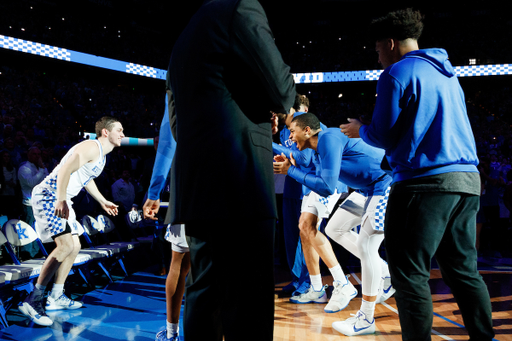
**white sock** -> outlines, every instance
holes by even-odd
[[[318,291],[322,290],[323,285],[322,281],[321,274],[316,275],[312,275],[310,274],[311,285],[313,288],[313,290]]]
[[[63,294],[64,288],[64,284],[54,284],[50,295],[51,295],[52,298],[57,299]]]
[[[179,323],[173,323],[166,321],[167,338],[171,339],[174,335],[178,333],[179,329]]]
[[[374,317],[374,313],[376,302],[369,302],[363,299],[362,302],[360,310],[365,314],[368,321],[371,322],[373,321]]]
[[[339,281],[344,284],[348,283],[347,282],[347,279],[340,265],[340,264],[337,265],[329,269],[333,278],[335,281]]]

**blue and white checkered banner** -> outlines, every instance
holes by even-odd
[[[93,55],[57,47],[42,44],[10,37],[0,35],[0,47],[7,49],[13,50],[56,59],[73,62],[96,67],[143,76],[165,80],[166,70],[154,68],[149,66],[141,65]]]
[[[11,50],[43,56],[66,61],[71,61],[70,56],[70,52],[66,49],[55,47],[48,45],[26,41],[15,38],[0,35],[0,47]]]
[[[512,75],[512,66],[508,64],[499,64],[497,65],[479,65],[463,66],[455,67],[455,70],[457,77],[486,76],[505,75]]]
[[[0,35],[0,47],[6,49],[67,61],[138,75],[158,79],[165,80],[167,70],[96,56],[71,50],[19,39],[11,37]],[[324,83],[341,82],[364,81],[377,81],[383,70],[366,70],[364,71],[326,72],[302,73],[293,74],[296,84]],[[457,76],[462,77],[483,76],[512,75],[511,65],[507,64],[500,64],[496,65],[480,65],[460,66],[454,67]]]

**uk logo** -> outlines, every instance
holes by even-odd
[[[20,240],[24,239],[28,239],[29,238],[27,234],[26,236],[26,228],[22,227],[20,223],[17,223],[16,226],[16,231]]]

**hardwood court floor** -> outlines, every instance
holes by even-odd
[[[357,312],[361,304],[360,281],[360,273],[354,273],[350,279],[359,291],[358,296],[352,300],[347,308],[340,312],[332,314],[328,314],[323,311],[325,304],[291,304],[288,298],[276,298],[276,307],[274,341],[337,341],[341,339],[390,341],[401,340],[401,333],[395,299],[392,297],[383,304],[376,305],[376,334],[348,337],[335,331],[331,326],[333,322],[346,319]],[[432,340],[468,340],[469,338],[463,326],[462,318],[453,297],[441,278],[439,270],[432,270],[430,282],[434,307],[434,321],[432,333]],[[512,341],[512,267],[508,266],[504,270],[496,269],[481,272],[490,292],[493,309],[493,322],[496,334],[495,339],[502,341]],[[324,284],[332,285],[332,277],[324,277]]]
[[[122,340],[141,341],[151,341],[155,339],[155,333],[165,325],[165,276],[156,276],[150,271],[139,271],[125,278],[78,296],[74,292],[71,297],[83,301],[85,306],[80,309],[48,312],[54,323],[51,327],[43,327],[35,325],[19,313],[16,308],[10,310],[7,317],[11,326],[0,331],[0,340],[19,341],[114,341]],[[360,294],[352,300],[346,309],[333,315],[323,312],[324,304],[312,304],[298,305],[289,303],[287,298],[278,298],[282,286],[287,284],[286,280],[275,276],[283,282],[276,285],[275,341],[349,340],[346,336],[339,334],[331,328],[332,322],[347,318],[358,311],[361,300]],[[482,273],[491,293],[493,309],[493,320],[498,341],[512,341],[512,263],[505,266],[497,266],[484,268]],[[435,313],[432,340],[467,340],[468,336],[462,326],[462,319],[452,296],[436,270],[432,270],[431,283]],[[394,298],[390,298],[385,304],[379,304],[376,309],[376,333],[372,335],[352,337],[353,340],[402,340]],[[353,273],[351,279],[355,285],[361,274]],[[327,284],[332,284],[332,278],[326,276],[323,281]]]

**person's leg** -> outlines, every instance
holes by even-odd
[[[56,247],[49,255],[43,264],[40,274],[37,280],[35,288],[19,306],[19,310],[37,324],[47,326],[51,325],[53,322],[46,314],[44,306],[43,308],[44,297],[44,293],[48,284],[55,274],[61,265],[73,251],[73,238],[71,233],[66,233],[55,238]]]
[[[78,235],[74,234],[71,239],[73,246],[72,250],[55,272],[55,278],[52,290],[47,301],[46,310],[75,309],[82,307],[82,303],[71,300],[64,293],[64,285],[67,278],[77,256],[81,248],[81,246]]]
[[[178,329],[183,296],[185,289],[185,281],[190,268],[190,253],[172,250],[172,255],[171,262],[166,280],[166,286],[165,290],[166,296],[166,328],[157,334],[157,340],[173,340],[172,338],[178,336],[179,328]]]
[[[460,203],[455,207],[446,232],[437,250],[436,257],[444,280],[450,288],[460,308],[464,323],[471,340],[491,340],[494,336],[492,325],[492,308],[487,287],[477,269],[477,253],[475,245],[475,219],[479,204],[479,197],[461,195]]]
[[[219,267],[217,258],[215,256],[215,248],[219,247],[216,243],[211,232],[206,229],[202,230],[199,222],[192,223],[187,223],[187,242],[189,246],[191,266],[186,285],[184,316],[184,335],[187,340],[203,340],[222,341],[223,329],[221,322],[220,315],[221,304],[223,299],[220,293],[218,279]],[[204,224],[208,224],[205,220]]]
[[[52,252],[48,256],[43,265],[39,276],[36,283],[46,286],[51,280],[58,271],[62,264],[66,264],[69,268],[67,272],[68,274],[70,269],[69,264],[71,255],[75,253],[75,243],[73,235],[70,233],[68,233],[58,236],[54,239],[56,246]],[[63,272],[61,270],[60,281],[68,275],[63,275]],[[71,261],[71,266],[73,264]]]
[[[451,218],[452,210],[457,202],[453,196],[440,193],[395,193],[391,191],[387,207],[385,226],[386,249],[393,287],[397,290],[395,296],[398,308],[403,340],[430,340],[433,320],[433,309],[431,293],[429,284],[431,260],[439,246]]]
[[[299,238],[299,231],[297,228],[300,215],[301,200],[299,199],[283,197],[283,229],[286,257],[292,276],[292,281],[291,285],[288,289],[288,291],[294,291],[299,285],[299,278],[303,275],[299,272],[303,269],[295,262],[304,263],[303,257],[297,259],[296,254],[300,239]]]
[[[178,280],[175,284],[175,289],[174,293],[170,292],[167,294],[167,289],[166,291],[166,297],[171,296],[171,307],[168,306],[167,313],[170,318],[167,320],[172,323],[178,323],[179,321],[182,301],[185,290],[185,283],[187,275],[190,269],[190,252],[185,253],[181,254],[181,265],[178,273],[173,274],[178,276]],[[168,284],[166,281],[166,289],[168,288]],[[171,268],[173,267],[171,263]]]
[[[361,215],[347,211],[343,206],[338,207],[338,208],[330,219],[325,229],[326,234],[332,239],[359,258],[359,252],[357,246],[357,241],[358,235],[350,230],[361,223]],[[338,312],[346,308],[351,300],[356,297],[358,292],[347,277],[342,279],[334,280],[333,285],[334,289],[330,299],[324,310],[329,313],[333,313]]]
[[[368,217],[363,222],[362,227],[360,231],[357,245],[361,256],[362,282],[362,301],[361,310],[365,315],[367,320],[373,323],[374,311],[378,293],[381,286],[382,272],[382,260],[379,255],[379,248],[384,238],[384,231],[376,231],[368,221],[372,219]]]
[[[184,319],[185,339],[189,341],[200,340],[222,340],[223,334],[226,341],[235,340],[273,340],[274,308],[273,243],[275,219],[255,221],[248,219],[242,225],[236,220],[213,227],[211,221],[189,223],[186,227],[187,239],[190,249],[191,267],[187,282]],[[236,276],[236,280],[243,283],[254,283],[249,297],[245,287],[233,284],[233,276]],[[258,333],[247,332],[254,329],[254,321],[258,321]],[[249,298],[250,306],[246,305]]]
[[[318,217],[311,213],[307,212],[303,212],[300,217],[299,222],[299,227],[302,246],[303,251],[305,260],[309,273],[313,276],[320,275],[320,268],[319,261],[320,257],[314,244],[316,236],[322,234],[317,229]],[[320,236],[318,238],[318,242],[320,245],[323,241]]]
[[[384,238],[384,231],[379,231],[376,222],[376,208],[382,201],[383,196],[374,196],[369,198],[367,207],[361,223],[361,228],[356,243],[361,262],[362,276],[362,291],[363,295],[360,309],[355,318],[350,318],[344,321],[334,322],[332,325],[335,330],[348,336],[370,334],[375,332],[375,322],[374,317],[375,305],[382,281],[382,260],[379,254],[379,248]]]

